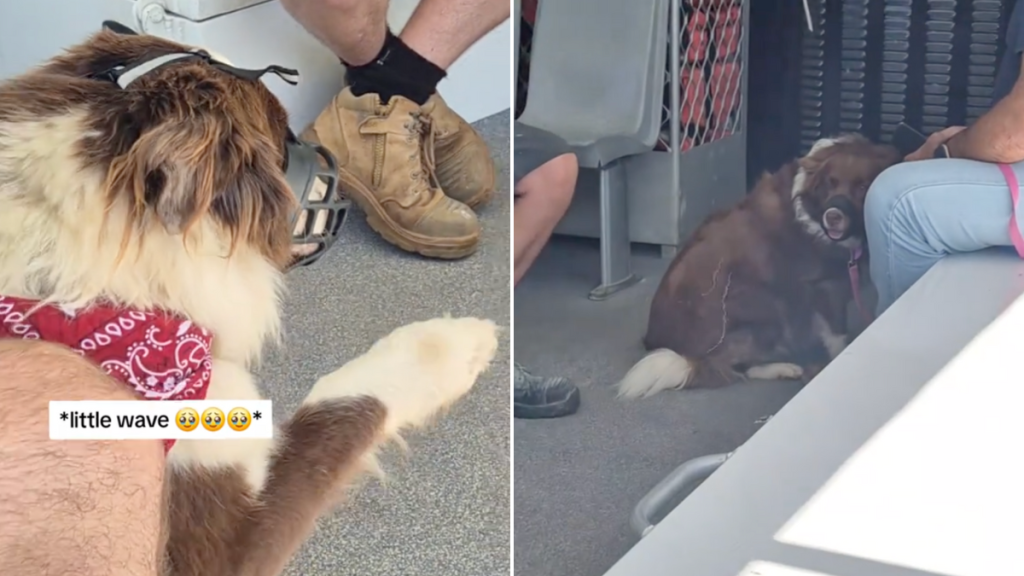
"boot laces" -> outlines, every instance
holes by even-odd
[[[534,375],[517,362],[514,365],[514,387],[517,391],[526,393],[543,392],[553,389],[563,389],[570,384],[568,379],[560,377],[542,377]]]
[[[439,184],[436,177],[436,163],[434,145],[435,128],[429,117],[419,111],[413,111],[410,121],[406,126],[410,133],[410,138],[417,140],[417,145],[409,158],[419,167],[411,173],[414,181],[424,184],[426,189],[439,188]],[[421,192],[418,188],[416,194]]]

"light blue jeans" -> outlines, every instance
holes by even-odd
[[[878,292],[877,314],[882,313],[944,256],[995,247],[1012,247],[1009,226],[1013,214],[1010,193],[1004,177],[997,165],[961,159],[938,159],[902,163],[887,169],[873,183],[868,192],[865,207],[866,236],[870,254],[870,273]],[[1024,186],[1024,162],[1012,166]]]

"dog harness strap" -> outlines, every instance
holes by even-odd
[[[174,53],[157,57],[140,63],[131,67],[125,67],[111,72],[116,75],[115,77],[116,83],[123,89],[127,88],[131,83],[143,76],[155,70],[173,62],[185,59],[194,59],[201,56],[195,53]]]
[[[1011,197],[1012,214],[1009,226],[1009,231],[1011,240],[1019,256],[1024,259],[1024,238],[1021,233],[1018,223],[1017,212],[1019,200],[1019,182],[1013,168],[1006,164],[997,164],[1002,173],[1010,191]]]
[[[207,52],[200,50],[167,54],[144,61],[131,66],[121,66],[113,68],[105,73],[106,77],[116,82],[122,89],[126,89],[131,83],[148,74],[174,62],[190,59],[201,59],[213,67],[224,72],[246,80],[254,81],[269,73],[275,74],[284,81],[293,85],[297,84],[299,74],[297,70],[291,69],[276,65],[270,65],[261,69],[243,69],[215,60]]]
[[[862,249],[859,247],[851,251],[848,266],[848,272],[852,291],[855,303],[862,318],[867,325],[872,321],[872,315],[865,306],[860,291],[859,260],[862,255]]]

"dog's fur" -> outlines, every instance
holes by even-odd
[[[740,378],[794,379],[812,375],[846,346],[848,333],[846,315],[852,292],[847,267],[852,250],[863,246],[863,205],[868,186],[881,171],[899,161],[894,147],[873,144],[858,135],[819,140],[806,156],[761,179],[749,196],[732,208],[711,216],[700,226],[669,267],[653,299],[644,344],[651,352],[629,371],[619,385],[620,397],[643,397],[665,389],[720,386]],[[831,239],[823,222],[826,202],[838,196],[847,197],[855,213],[839,224],[851,234],[838,241]]]
[[[213,369],[207,399],[255,399],[260,397],[250,372],[266,346],[279,340],[284,269],[290,260],[289,218],[297,206],[282,176],[287,116],[282,106],[260,82],[243,80],[199,62],[177,63],[142,77],[127,89],[89,76],[116,63],[184,51],[191,48],[150,36],[130,36],[104,31],[30,72],[0,85],[0,294],[39,300],[75,309],[102,300],[132,308],[162,310],[182,315],[213,333]],[[166,575],[277,575],[344,487],[371,462],[376,447],[407,427],[419,425],[466,393],[497,352],[497,327],[489,320],[443,318],[407,325],[380,340],[366,353],[316,382],[300,409],[278,430],[275,440],[179,440],[168,455]]]

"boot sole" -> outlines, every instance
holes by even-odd
[[[578,388],[574,388],[566,398],[560,401],[550,403],[541,405],[535,405],[514,403],[513,416],[516,419],[543,419],[556,418],[571,415],[577,412],[580,406],[580,393]]]
[[[356,202],[366,212],[368,225],[388,242],[408,252],[416,253],[426,257],[451,260],[464,258],[476,252],[479,244],[479,234],[458,238],[440,240],[427,237],[404,230],[388,216],[386,212],[369,191],[364,189],[353,176],[339,168],[339,186],[345,194]]]

